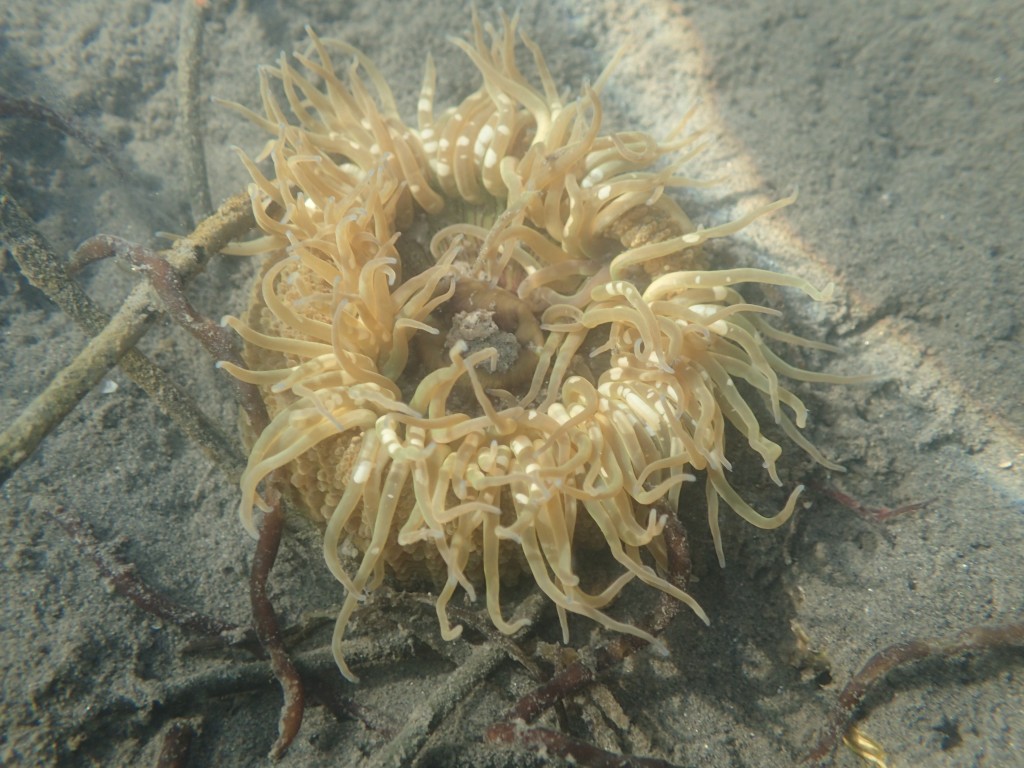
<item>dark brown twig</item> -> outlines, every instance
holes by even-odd
[[[253,560],[250,578],[250,592],[255,630],[260,642],[269,655],[273,671],[282,688],[284,699],[279,724],[279,735],[270,752],[272,758],[279,759],[293,741],[301,725],[305,703],[305,694],[302,679],[285,647],[279,623],[267,592],[269,576],[279,549],[284,523],[284,513],[280,497],[273,487],[279,478],[275,471],[268,480],[266,495],[271,508],[264,516]],[[144,272],[163,303],[169,316],[198,340],[216,360],[230,360],[242,366],[231,335],[227,331],[200,314],[184,294],[184,286],[176,270],[161,256],[143,247],[109,235],[95,237],[98,249],[128,260],[134,268]],[[256,387],[232,379],[237,397],[255,433],[259,434],[269,423],[267,411]]]
[[[864,519],[878,523],[884,522],[907,513],[924,509],[937,500],[934,498],[921,502],[908,503],[892,508],[886,506],[874,507],[865,505],[855,498],[831,486],[825,486],[820,489],[827,495],[843,506],[851,510]]]
[[[235,334],[199,313],[186,298],[183,285],[177,272],[172,269],[166,260],[150,251],[144,249],[132,251],[132,259],[135,267],[146,272],[154,288],[174,320],[199,341],[215,361],[229,361],[242,368],[246,367],[237,350]],[[240,380],[232,376],[226,376],[234,391],[237,400],[245,412],[255,432],[259,434],[269,421],[265,406],[257,386]]]
[[[198,724],[192,720],[184,719],[174,719],[163,734],[161,749],[156,762],[156,768],[184,768],[187,764],[192,742],[199,732]]]
[[[110,257],[121,259],[133,269],[146,276],[172,319],[201,343],[215,361],[227,360],[241,367],[246,367],[236,349],[234,333],[214,322],[197,311],[185,295],[185,286],[180,274],[162,255],[141,245],[116,236],[101,234],[91,238],[80,245],[75,254],[83,264]],[[263,429],[268,421],[265,407],[257,387],[228,376],[238,401],[244,410],[257,433]]]
[[[285,753],[297,734],[302,722],[305,702],[305,695],[302,680],[283,643],[277,617],[267,593],[268,579],[279,549],[284,522],[284,515],[278,495],[272,491],[271,510],[264,515],[258,542],[253,558],[250,585],[250,593],[255,628],[261,643],[269,654],[273,671],[282,688],[284,699],[279,721],[279,734],[270,752],[271,759],[278,759]]]
[[[919,639],[894,644],[875,654],[844,688],[814,749],[804,758],[804,762],[819,766],[828,766],[842,737],[861,714],[859,709],[869,691],[894,668],[927,658],[949,658],[967,651],[990,651],[994,649],[1024,646],[1024,622],[992,627],[975,627],[965,630],[952,639]]]
[[[244,630],[238,626],[192,610],[172,600],[153,589],[140,578],[133,564],[124,562],[113,550],[111,545],[102,543],[95,535],[90,525],[76,513],[63,507],[57,507],[48,513],[57,522],[84,555],[94,562],[101,573],[110,583],[115,592],[125,597],[146,613],[167,621],[187,631],[226,640],[233,637],[244,637]],[[229,644],[238,645],[233,639]]]
[[[267,582],[279,548],[284,516],[278,499],[273,505],[272,511],[265,516],[252,567],[250,589],[256,635],[270,657],[273,671],[281,685],[284,695],[278,738],[271,751],[272,757],[279,758],[292,742],[301,724],[305,699],[302,679],[288,655],[281,637],[280,627],[267,593]],[[78,250],[78,262],[83,264],[109,257],[126,259],[133,268],[145,272],[171,318],[197,338],[216,359],[227,359],[240,362],[231,337],[227,332],[197,312],[185,296],[182,272],[161,255],[142,246],[111,235],[98,235],[83,243]],[[268,422],[267,413],[257,390],[250,385],[235,382],[236,393],[255,431],[260,432]],[[144,609],[155,612],[165,609],[164,598],[154,591],[133,591],[127,595]],[[205,220],[197,230],[196,241],[209,225]],[[180,250],[190,247],[186,245],[175,246]]]

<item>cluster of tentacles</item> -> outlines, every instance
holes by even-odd
[[[324,559],[347,593],[335,633],[335,653],[344,675],[355,678],[342,657],[341,637],[358,603],[392,571],[404,582],[431,576],[441,588],[436,609],[444,638],[459,636],[448,616],[448,603],[459,587],[473,599],[482,576],[490,619],[505,634],[520,626],[503,618],[499,594],[503,574],[525,570],[557,607],[567,636],[567,613],[585,615],[611,629],[654,641],[648,632],[612,617],[605,608],[629,581],[637,579],[703,612],[692,598],[655,571],[665,566],[664,519],[652,509],[660,500],[675,508],[681,484],[705,472],[709,522],[720,561],[719,498],[756,527],[775,528],[792,514],[799,487],[777,516],[763,517],[739,497],[727,479],[726,425],[731,424],[760,455],[773,482],[781,447],[765,436],[745,396],[759,392],[781,430],[821,463],[829,463],[800,433],[807,409],[779,379],[838,380],[790,366],[769,349],[764,338],[814,345],[774,329],[764,318],[777,312],[745,302],[735,287],[747,281],[793,287],[820,301],[828,296],[801,279],[758,269],[708,269],[700,246],[792,201],[788,197],[723,226],[698,230],[664,191],[693,183],[678,171],[694,141],[691,134],[661,142],[639,131],[604,131],[600,95],[611,68],[575,99],[563,101],[536,45],[519,35],[534,57],[539,89],[516,66],[517,25],[508,19],[487,34],[477,20],[471,42],[458,42],[484,78],[482,86],[456,106],[434,114],[434,68],[428,63],[414,128],[403,121],[384,78],[357,48],[311,35],[311,52],[262,70],[263,115],[235,107],[273,134],[263,154],[274,163],[270,178],[248,157],[254,215],[263,237],[233,246],[234,253],[268,256],[246,319],[225,319],[245,339],[247,367],[223,364],[237,379],[260,386],[273,420],[254,440],[242,485],[241,519],[255,533],[260,484],[273,470],[284,469],[310,515],[325,525]],[[600,581],[579,572],[575,556],[594,547],[609,552],[621,571]],[[353,572],[339,554],[348,540],[363,553]],[[335,51],[353,60],[344,76],[336,70]]]

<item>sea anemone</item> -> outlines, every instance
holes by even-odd
[[[678,130],[661,142],[643,132],[603,130],[601,94],[613,65],[572,100],[562,98],[537,46],[506,16],[497,30],[474,19],[472,39],[455,41],[480,73],[483,85],[456,106],[434,113],[435,69],[428,57],[414,126],[404,123],[386,81],[362,52],[347,44],[310,35],[309,51],[260,70],[264,115],[234,107],[273,135],[260,157],[273,162],[272,178],[245,156],[253,208],[262,237],[232,246],[235,254],[268,255],[245,319],[224,319],[244,339],[247,368],[221,363],[234,377],[260,386],[273,421],[254,441],[242,483],[241,520],[255,535],[260,482],[283,467],[305,512],[324,527],[324,559],[346,593],[332,644],[342,674],[355,680],[342,655],[342,638],[355,608],[391,571],[401,584],[431,578],[439,588],[436,610],[443,638],[459,637],[446,608],[460,586],[472,600],[482,582],[490,620],[505,634],[525,624],[503,617],[501,583],[527,573],[556,607],[567,640],[567,613],[584,615],[609,629],[656,641],[641,629],[609,616],[605,608],[634,579],[681,600],[707,621],[695,599],[663,578],[665,517],[654,508],[676,508],[681,485],[704,473],[708,520],[719,560],[724,563],[718,499],[756,527],[772,529],[789,519],[801,489],[794,490],[780,513],[764,517],[743,501],[728,481],[727,422],[758,453],[775,484],[781,447],[765,436],[743,393],[758,393],[780,430],[819,462],[831,466],[803,435],[806,407],[780,380],[836,381],[783,362],[763,340],[824,347],[776,330],[764,318],[778,312],[744,302],[735,286],[750,282],[792,287],[820,301],[829,295],[799,278],[757,269],[709,269],[701,246],[793,201],[786,197],[723,226],[697,229],[665,190],[694,184],[679,168],[697,149],[696,134]],[[580,553],[601,550],[618,573],[604,577],[577,569]],[[525,77],[516,64],[517,38],[533,57],[535,79]],[[348,541],[361,553],[350,571],[342,549]],[[351,61],[341,76],[335,54]]]

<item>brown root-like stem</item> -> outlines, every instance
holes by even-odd
[[[272,497],[270,511],[264,515],[257,545],[253,558],[250,585],[250,594],[255,628],[261,643],[270,656],[272,669],[283,691],[284,699],[279,722],[279,734],[270,752],[271,759],[278,759],[285,753],[297,734],[302,722],[305,703],[305,694],[301,676],[291,659],[284,645],[278,620],[267,593],[269,575],[277,556],[284,524],[284,514],[277,492],[266,494]]]
[[[98,235],[82,244],[78,250],[87,255],[96,250],[108,255],[112,254],[127,261],[132,268],[145,274],[172,319],[199,341],[215,361],[226,360],[244,368],[244,363],[236,350],[234,334],[198,312],[187,298],[181,276],[163,256],[145,247],[112,235]],[[257,387],[232,377],[227,377],[235,392],[236,398],[246,413],[255,430],[260,431],[268,422],[266,410]]]
[[[851,510],[863,519],[878,523],[884,522],[908,513],[924,509],[935,502],[935,498],[930,499],[920,502],[907,503],[893,508],[886,506],[873,507],[864,504],[854,497],[841,491],[833,486],[826,486],[821,489],[824,493],[843,506]]]
[[[143,611],[193,633],[228,640],[230,645],[246,646],[244,630],[238,626],[198,612],[181,605],[153,589],[140,578],[133,564],[124,562],[113,550],[111,545],[102,543],[95,535],[90,525],[75,512],[61,506],[49,511],[50,516],[57,522],[83,554],[95,563],[100,572],[110,583],[115,592],[128,599]]]
[[[163,733],[160,751],[156,763],[156,768],[185,768],[188,764],[188,759],[192,742],[200,730],[198,722],[187,719],[174,719]]]
[[[278,760],[293,741],[301,725],[304,711],[305,695],[302,679],[284,645],[279,623],[267,592],[269,576],[279,549],[284,523],[284,512],[278,493],[272,487],[266,495],[271,499],[271,510],[265,514],[253,558],[250,582],[250,593],[255,631],[261,644],[269,656],[274,674],[281,686],[284,698],[279,724],[279,735],[271,750],[271,757]],[[133,268],[145,272],[171,318],[200,341],[214,359],[242,363],[234,347],[234,340],[228,332],[199,313],[184,294],[184,286],[177,271],[161,256],[143,247],[105,234],[97,245],[103,250],[128,260]],[[238,399],[257,435],[269,422],[265,406],[255,386],[232,379]],[[275,475],[268,480],[268,485],[273,486]]]
[[[894,668],[928,658],[949,658],[967,651],[988,651],[1001,648],[1024,647],[1024,622],[992,627],[971,627],[951,639],[917,639],[894,644],[876,653],[843,689],[814,748],[804,759],[805,764],[824,766],[831,764],[834,753],[843,736],[861,715],[860,707],[870,690]]]

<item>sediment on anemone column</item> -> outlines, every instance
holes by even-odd
[[[323,526],[326,564],[346,591],[332,643],[342,674],[354,679],[341,650],[345,628],[360,600],[390,573],[401,583],[431,580],[440,589],[435,606],[443,637],[453,639],[462,631],[448,619],[447,605],[460,587],[473,600],[482,585],[488,614],[498,630],[511,634],[524,624],[506,619],[499,589],[512,578],[529,577],[556,606],[567,641],[567,613],[585,615],[609,629],[658,641],[606,610],[627,583],[636,580],[681,600],[707,621],[695,600],[660,576],[666,557],[657,502],[676,508],[681,484],[704,478],[708,522],[721,563],[720,501],[757,528],[776,528],[791,516],[801,488],[771,517],[756,512],[730,485],[726,424],[750,444],[775,484],[781,447],[766,436],[746,396],[761,397],[779,429],[818,462],[834,467],[802,434],[807,410],[784,380],[835,382],[842,379],[788,365],[765,341],[828,348],[775,329],[766,319],[780,313],[745,301],[736,286],[752,282],[792,288],[820,301],[829,296],[800,278],[752,268],[710,269],[701,246],[794,201],[786,197],[723,226],[696,229],[669,191],[697,183],[680,172],[698,144],[683,127],[663,142],[637,130],[609,131],[603,127],[601,95],[613,65],[573,98],[564,100],[537,46],[507,17],[494,29],[474,19],[471,38],[457,43],[483,79],[478,89],[452,108],[435,109],[435,68],[428,57],[415,122],[405,123],[385,79],[359,49],[309,33],[309,48],[260,71],[263,114],[233,105],[272,136],[256,161],[240,154],[253,179],[249,189],[261,237],[232,246],[233,253],[265,259],[247,315],[224,320],[244,338],[247,369],[222,363],[235,377],[260,386],[273,421],[253,442],[242,483],[241,521],[255,533],[262,480],[283,466],[306,514]],[[584,551],[604,551],[619,573],[590,573],[576,565]],[[527,77],[515,63],[518,41],[533,55],[533,74]],[[339,550],[350,541],[361,554],[350,567]],[[257,162],[268,157],[274,173],[265,176]]]

